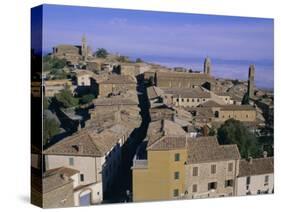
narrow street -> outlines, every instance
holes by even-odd
[[[142,118],[142,122],[140,127],[134,130],[130,137],[131,139],[123,146],[122,153],[122,162],[121,169],[112,187],[112,193],[104,195],[104,202],[106,203],[110,202],[111,203],[126,202],[131,201],[126,192],[129,191],[131,195],[132,191],[132,173],[131,169],[133,162],[133,158],[136,152],[136,150],[140,143],[145,139],[147,132],[148,127],[150,120],[149,111],[149,107],[146,89],[144,82],[143,75],[137,77],[138,84],[137,89],[139,102],[139,106],[141,110],[140,114]]]

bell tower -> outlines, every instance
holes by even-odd
[[[209,57],[207,57],[204,62],[204,74],[212,75],[211,74],[211,61]]]
[[[83,35],[82,38],[81,52],[83,60],[86,60],[87,56],[87,43],[85,35]]]
[[[254,97],[254,79],[255,71],[255,67],[252,63],[249,68],[248,81],[248,98],[250,99]]]

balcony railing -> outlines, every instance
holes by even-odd
[[[135,159],[133,162],[133,168],[147,168],[148,162],[147,160],[141,160]]]

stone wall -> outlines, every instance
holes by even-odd
[[[187,164],[186,171],[186,183],[187,197],[188,199],[197,198],[215,197],[224,196],[231,196],[235,194],[235,179],[238,174],[239,168],[239,162],[235,160],[230,160],[228,161],[224,161],[204,163],[194,164]],[[217,182],[217,189],[212,191],[208,190],[208,184],[211,182]],[[233,186],[225,187],[225,180],[233,180]],[[198,176],[193,176],[193,167],[198,167]],[[216,173],[214,174],[211,173],[211,165],[216,165]],[[233,167],[232,171],[228,171],[228,164],[233,163]],[[195,183],[197,186],[197,192],[193,192],[193,186]]]

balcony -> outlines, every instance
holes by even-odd
[[[148,164],[148,161],[147,160],[143,160],[135,159],[135,157],[133,161],[133,165],[132,169],[146,169]]]

